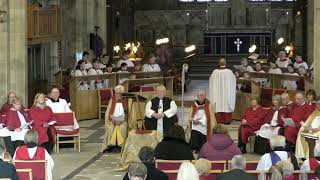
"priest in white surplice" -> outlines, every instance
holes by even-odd
[[[219,60],[219,68],[214,70],[211,76],[210,75],[209,86],[209,98],[210,102],[214,105],[214,111],[216,112],[216,116],[217,122],[218,123],[230,124],[232,120],[232,111],[233,113],[235,107],[236,91],[236,78],[232,71],[228,69],[226,69],[226,60],[223,58]]]
[[[155,130],[159,131],[165,136],[166,136],[169,130],[174,124],[178,122],[177,113],[177,106],[175,102],[171,99],[167,97],[165,97],[166,91],[166,90],[165,86],[161,85],[156,88],[156,89],[158,97],[154,98],[146,104],[145,116],[145,125],[146,129],[151,130]]]

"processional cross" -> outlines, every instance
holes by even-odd
[[[236,41],[234,41],[234,43],[237,47],[237,52],[240,52],[240,46],[242,43],[242,42],[238,37]]]

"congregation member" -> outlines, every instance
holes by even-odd
[[[178,171],[177,178],[177,180],[199,180],[199,175],[194,165],[190,162],[183,162],[180,167]]]
[[[232,121],[232,112],[233,112],[235,108],[236,90],[236,78],[232,71],[226,68],[226,59],[223,58],[218,61],[219,68],[214,70],[211,75],[209,81],[209,99],[211,103],[215,105],[214,107],[217,123],[230,124]]]
[[[17,175],[16,169],[14,165],[8,162],[5,162],[4,160],[5,152],[6,152],[4,147],[0,146],[0,179],[4,179],[19,180],[19,177]]]
[[[271,61],[270,61],[269,65],[270,63],[270,68],[268,72],[268,73],[275,74],[282,74],[282,72],[280,68],[278,68],[276,63]]]
[[[147,130],[156,130],[163,134],[164,138],[168,133],[169,129],[176,123],[178,122],[177,113],[177,106],[175,102],[171,98],[167,97],[166,96],[166,87],[162,85],[158,85],[156,89],[157,95],[158,96],[152,99],[146,104],[145,113],[145,126]]]
[[[198,99],[193,102],[192,102],[190,114],[189,116],[191,129],[191,136],[190,141],[191,149],[197,152],[197,154],[200,150],[203,144],[207,142],[207,137],[211,135],[211,131],[213,127],[217,124],[213,110],[213,107],[209,100],[206,97],[206,92],[203,90],[198,90],[197,94],[197,98]]]
[[[286,140],[284,136],[276,135],[271,138],[270,137],[270,142],[271,152],[269,153],[264,154],[260,159],[257,166],[257,170],[260,172],[268,172],[271,167],[276,165],[276,164],[282,160],[286,160],[290,159],[293,165],[295,170],[299,170],[300,168],[298,164],[297,159],[293,153],[285,151]]]
[[[317,144],[314,148],[314,152],[313,150],[314,156],[310,157],[304,161],[301,167],[301,171],[303,172],[314,171],[318,168],[320,167],[320,144]]]
[[[210,175],[211,167],[211,163],[210,161],[206,159],[201,158],[197,160],[196,160],[194,164],[195,167],[199,175],[199,180],[209,180],[209,177],[208,176]]]
[[[130,180],[146,180],[147,176],[147,170],[146,166],[142,163],[134,163],[130,164],[130,165],[128,169],[128,176]]]
[[[307,63],[303,61],[302,57],[298,55],[296,55],[295,59],[295,63],[293,65],[295,66],[293,67],[297,69],[302,66],[306,69],[308,69],[308,64]]]
[[[147,170],[147,176],[146,180],[169,180],[167,174],[156,168],[155,165],[154,149],[150,147],[146,146],[145,146],[140,149],[138,156],[141,162],[146,166]],[[129,180],[128,172],[123,178],[123,180]]]
[[[13,108],[12,107],[13,102],[12,102],[15,97],[16,99],[16,95],[15,92],[11,92],[13,91],[9,92],[7,96],[7,100],[2,106],[0,110],[0,114],[4,114],[9,110],[11,109],[9,108]]]
[[[217,124],[212,130],[212,135],[208,138],[208,142],[205,143],[202,147],[199,154],[198,158],[204,158],[212,161],[223,160],[231,160],[233,156],[242,154],[240,150],[231,138],[227,129],[226,126],[225,126],[221,124]]]
[[[286,57],[286,52],[284,51],[280,51],[278,54],[278,59],[276,61],[277,66],[280,68],[286,68],[290,63],[291,65],[291,61],[290,59]]]
[[[241,155],[236,155],[232,158],[231,163],[231,170],[227,172],[219,174],[217,177],[217,180],[235,180],[233,179],[242,180],[255,180],[256,178],[256,177],[246,172],[246,158]]]
[[[161,71],[160,67],[156,62],[156,58],[154,54],[152,52],[149,56],[149,62],[148,64],[144,64],[142,68],[142,71],[145,72],[159,72]]]
[[[293,174],[294,172],[294,167],[290,160],[282,160],[278,162],[277,161],[276,165],[271,167],[269,171],[269,172],[271,175],[271,180],[295,180],[295,178]]]
[[[13,160],[35,160],[33,161],[40,160],[47,160],[46,164],[47,180],[52,180],[52,173],[54,165],[54,161],[45,148],[41,147],[38,146],[39,137],[37,131],[33,130],[28,130],[25,135],[24,140],[25,145],[18,147],[14,155]]]
[[[252,99],[251,97],[251,106],[246,109],[242,117],[241,123],[239,128],[238,139],[238,146],[244,155],[247,151],[246,150],[246,145],[250,136],[255,136],[255,132],[260,129],[261,125],[262,125],[265,114],[265,111],[263,107],[258,104],[258,102],[257,98],[253,97]]]
[[[316,101],[316,105],[315,109],[300,129],[297,136],[295,153],[296,153],[297,158],[304,159],[306,159],[310,157],[309,152],[309,146],[307,142],[306,141],[305,137],[302,136],[301,133],[318,133],[320,130],[320,98],[318,97]]]
[[[45,95],[42,93],[37,93],[35,97],[33,105],[30,109],[29,114],[31,119],[33,120],[32,124],[32,128],[38,133],[39,139],[38,144],[45,148],[50,155],[53,151],[53,147],[55,142],[56,132],[55,128],[53,125],[57,122],[55,121],[54,120],[53,113],[50,107],[46,105],[45,99]]]
[[[93,67],[88,71],[88,75],[102,75],[103,73],[104,72],[100,69],[99,68],[99,60],[97,59],[93,59],[92,63],[93,65]],[[97,80],[91,80],[90,83],[89,88],[92,89],[103,89],[103,80],[99,79],[95,79]]]
[[[185,137],[184,130],[181,126],[177,125],[172,125],[168,132],[168,133],[163,139],[155,148],[155,158],[157,159],[170,160],[193,160],[194,158],[190,147],[188,143],[186,142]]]
[[[85,64],[84,65],[84,69],[88,71],[88,70],[92,68],[93,66],[90,61],[90,56],[89,52],[85,51],[84,51],[82,56],[82,60],[83,60]]]
[[[125,139],[127,136],[129,112],[129,110],[132,105],[132,99],[128,99],[122,95],[124,91],[124,87],[120,85],[119,85],[114,88],[114,96],[110,99],[105,115],[105,135],[103,141],[102,148],[102,152],[106,151],[109,152],[113,151],[118,152],[120,152],[122,146],[124,145]]]
[[[128,50],[126,50],[122,56],[122,59],[118,60],[117,65],[117,67],[122,67],[122,64],[125,63],[126,63],[128,67],[134,67],[134,64],[133,63],[129,58],[130,51]]]
[[[79,60],[81,61],[78,61],[78,65],[76,67],[76,71],[75,69],[74,75],[78,77],[81,76],[79,77],[83,76],[87,76],[87,71],[85,69],[85,62],[83,60]],[[88,90],[89,87],[87,82],[85,81],[78,81],[77,84],[79,90]]]
[[[285,89],[290,90],[297,90],[297,82],[293,80],[283,80],[282,83],[283,85],[281,86]],[[287,71],[289,71],[283,74],[290,75],[299,76],[299,74],[295,72],[294,66],[291,64],[290,63],[287,67]]]

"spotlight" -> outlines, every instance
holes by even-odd
[[[256,50],[257,46],[256,45],[252,45],[249,49],[249,52],[252,53]]]
[[[118,53],[120,49],[121,48],[117,45],[118,46],[114,46],[114,48],[113,48],[116,53]]]
[[[158,45],[165,44],[169,42],[169,38],[164,38],[160,39],[157,39],[156,41],[156,45]]]
[[[135,54],[136,53],[138,49],[135,45],[134,47],[133,45],[132,50]]]
[[[187,17],[188,16],[191,14],[187,13]]]
[[[288,44],[285,48],[285,50],[288,54],[290,52],[291,48]]]
[[[189,53],[195,50],[196,48],[196,46],[194,45],[192,45],[185,48],[185,50],[186,53]]]
[[[284,42],[284,37],[283,39],[282,37],[278,39],[277,43],[280,45]]]

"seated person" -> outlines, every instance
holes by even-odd
[[[241,150],[244,155],[246,152],[246,145],[250,136],[255,136],[255,132],[260,129],[261,125],[262,125],[265,114],[265,111],[263,107],[258,104],[258,102],[257,98],[253,97],[252,99],[251,97],[251,106],[246,109],[242,117],[242,120],[239,128],[238,141],[238,146]]]
[[[301,167],[301,171],[303,172],[307,172],[311,170],[314,171],[318,168],[320,167],[320,144],[317,144],[314,149],[314,155],[313,157],[309,157],[309,159],[305,160],[302,165]]]
[[[132,99],[128,99],[122,96],[122,94],[124,91],[124,87],[120,85],[119,85],[114,88],[115,93],[111,100],[110,98],[110,100],[105,114],[105,135],[103,141],[102,148],[102,152],[106,151],[109,152],[113,151],[120,152],[122,146],[124,145],[125,139],[127,137],[128,121],[129,113],[131,113],[127,110],[129,110],[132,104]]]
[[[155,159],[172,160],[193,160],[194,158],[190,147],[188,143],[185,141],[185,137],[184,130],[181,126],[177,125],[173,125],[169,130],[167,134],[168,135],[165,135],[163,139],[155,148]]]
[[[1,146],[0,147],[0,179],[5,179],[7,178],[13,180],[19,180],[19,177],[17,175],[15,166],[12,164],[4,161],[5,152],[5,148]]]
[[[156,87],[157,96],[149,101],[146,105],[145,114],[145,126],[147,130],[155,130],[159,131],[165,136],[167,135],[169,130],[174,124],[178,122],[177,113],[177,106],[175,102],[171,98],[167,97],[166,96],[166,90],[165,86],[161,85]]]
[[[270,153],[267,153],[262,156],[257,166],[257,170],[260,172],[268,172],[271,167],[276,165],[279,161],[283,160],[287,160],[290,159],[293,165],[295,170],[299,170],[300,169],[296,158],[294,154],[290,152],[285,151],[284,148],[286,144],[285,141],[286,141],[285,137],[278,135],[276,135],[271,138],[270,139],[270,146],[272,150]]]
[[[304,66],[300,66],[298,69],[298,72],[299,76],[303,76],[308,77],[307,68],[306,70]]]
[[[199,175],[194,165],[190,162],[182,162],[182,163],[178,171],[177,178],[176,180],[197,180],[199,179]]]
[[[123,64],[121,63],[126,63],[128,67],[134,67],[134,66],[133,62],[129,59],[130,50],[126,50],[122,56],[122,59],[118,60],[117,65],[117,67],[123,67],[121,65]]]
[[[254,80],[263,86],[267,86],[268,82],[268,79],[264,78],[254,78]],[[265,73],[264,69],[263,71],[262,68],[261,64],[260,62],[256,62],[255,65],[255,70],[253,72],[261,73]]]
[[[123,63],[122,63],[120,68],[118,72],[119,73],[129,73],[127,70],[128,66],[125,62]],[[128,79],[129,79],[129,78],[128,74],[120,74],[119,77],[119,84],[121,84]]]
[[[159,72],[161,71],[160,67],[156,62],[156,58],[154,54],[152,52],[149,56],[149,62],[148,64],[144,64],[143,67],[143,72]]]
[[[92,68],[92,64],[90,62],[90,58],[89,60],[90,56],[89,52],[85,51],[84,51],[82,55],[82,59],[84,62],[85,63],[84,68],[86,70],[88,70]]]
[[[203,144],[207,142],[207,135],[211,135],[212,126],[213,127],[217,124],[213,110],[213,107],[209,100],[206,97],[206,92],[203,90],[198,90],[197,95],[198,99],[193,102],[191,106],[191,110],[189,114],[190,123],[191,135],[190,141],[191,149],[197,151],[195,152],[199,152]]]
[[[99,69],[101,69],[102,70],[106,68],[109,63],[109,56],[107,54],[103,54],[101,57],[101,59],[99,63]]]
[[[293,80],[283,80],[282,83],[284,85],[282,85],[284,89],[291,90],[297,90],[297,82]],[[288,72],[283,74],[289,75],[293,75],[297,76],[300,75],[296,73],[294,68],[292,64],[289,64],[287,67]]]
[[[294,103],[290,100],[289,95],[289,94],[285,92],[281,94],[281,104],[282,108],[286,108],[287,113],[289,113],[291,110]]]
[[[235,69],[234,74],[236,78],[240,78],[241,76],[239,71],[237,69],[236,71]]]
[[[93,68],[92,68],[88,71],[88,75],[99,75],[103,74],[103,72],[100,68],[99,70],[99,60],[97,59],[93,59],[92,64],[93,64]],[[89,88],[92,89],[103,89],[103,80],[99,79],[95,79],[97,80],[91,80],[90,83]]]
[[[266,73],[264,72],[266,71],[262,70],[262,66],[260,62],[256,62],[255,64],[255,68],[253,72]]]
[[[6,112],[12,108],[12,106],[13,102],[12,102],[15,97],[16,99],[16,95],[15,93],[11,91],[12,92],[9,92],[7,96],[7,100],[6,103],[3,104],[0,111],[0,114],[6,114]]]
[[[14,155],[13,160],[45,160],[47,161],[46,166],[47,164],[46,170],[47,168],[47,178],[48,180],[52,180],[52,173],[54,165],[53,159],[51,157],[44,147],[37,147],[38,141],[38,133],[34,130],[32,129],[27,131],[25,135],[24,140],[25,145],[18,147]]]
[[[291,65],[291,61],[290,59],[286,57],[286,52],[284,51],[280,51],[278,54],[278,59],[276,61],[277,66],[280,68],[286,68],[290,63]]]
[[[302,66],[306,69],[308,69],[308,64],[307,63],[303,61],[302,57],[298,55],[296,55],[295,60],[296,60],[294,64],[294,68],[298,69],[301,65]]]
[[[316,97],[317,97],[316,93],[314,89],[309,89],[306,93],[306,102],[308,106],[309,111],[310,115],[314,110],[316,106]]]
[[[268,72],[268,73],[277,74],[282,74],[282,72],[280,68],[278,68],[276,63],[271,61],[270,62],[270,68]]]
[[[130,165],[128,169],[128,176],[130,180],[146,180],[147,176],[147,170],[146,166],[142,163],[134,163],[130,164]]]
[[[104,73],[105,74],[109,74],[113,73],[113,65],[112,64],[108,64],[106,65],[106,69]]]
[[[230,180],[234,179],[245,180],[255,180],[256,178],[256,177],[246,172],[245,173],[246,167],[246,158],[241,155],[236,155],[232,158],[231,163],[231,170],[227,172],[219,174],[217,177],[217,180]]]
[[[271,179],[274,180],[272,179],[294,180],[295,178],[293,174],[294,172],[294,167],[290,160],[283,160],[276,163],[276,165],[271,167],[269,171],[269,174],[271,174]]]
[[[210,175],[211,167],[211,162],[208,160],[201,158],[197,160],[196,160],[194,164],[195,167],[199,175],[199,180],[209,180],[209,177],[208,176]]]
[[[155,163],[154,150],[153,148],[146,146],[145,146],[140,149],[138,156],[142,163],[146,166],[147,170],[148,171],[146,180],[169,180],[168,175],[163,172],[155,167]],[[123,180],[129,180],[128,172],[123,178]]]
[[[241,61],[241,65],[240,70],[239,68],[240,72],[253,72],[253,68],[249,65],[248,66],[248,62],[247,58],[242,58]]]
[[[134,63],[134,72],[141,72],[142,71],[142,67],[141,62],[138,61]]]
[[[204,158],[212,161],[221,160],[231,160],[233,156],[237,155],[241,155],[241,151],[230,137],[227,129],[226,126],[225,126],[221,124],[217,124],[212,130],[212,136],[208,138],[208,142],[203,145],[200,151],[198,159],[199,158]]]
[[[76,69],[74,73],[75,76],[85,76],[87,75],[87,71],[84,69],[85,63],[83,60],[79,60],[81,61],[78,61],[78,66],[77,64]],[[77,84],[79,90],[87,90],[89,87],[87,82],[85,81],[78,81]]]

